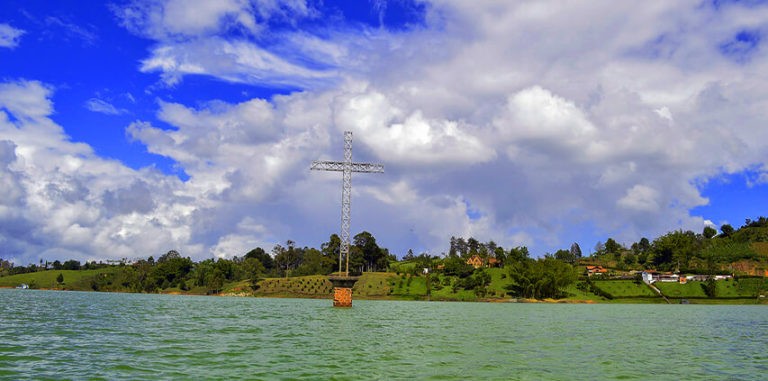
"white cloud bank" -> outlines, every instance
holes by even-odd
[[[128,136],[154,153],[169,157],[191,177],[185,183],[147,168],[137,171],[95,156],[86,145],[71,143],[51,120],[50,90],[37,82],[11,82],[0,86],[0,153],[4,199],[0,212],[5,230],[2,236],[19,256],[83,253],[89,257],[114,257],[156,254],[173,248],[191,256],[240,255],[258,244],[268,247],[287,238],[316,247],[337,229],[340,178],[333,173],[310,173],[306,167],[314,159],[341,159],[341,131],[353,130],[355,160],[384,162],[386,175],[354,176],[353,234],[363,227],[400,256],[408,249],[444,252],[450,235],[492,239],[505,246],[525,244],[544,251],[568,247],[572,241],[591,247],[584,237],[612,237],[627,243],[679,228],[700,230],[708,221],[689,212],[706,202],[696,185],[723,174],[768,167],[768,81],[763,75],[768,63],[763,47],[723,49],[743,31],[768,31],[768,6],[723,3],[717,7],[699,2],[660,2],[641,7],[621,2],[474,2],[441,0],[429,2],[424,25],[402,31],[328,26],[320,32],[285,28],[270,49],[260,44],[272,18],[314,18],[317,10],[300,1],[287,3],[230,1],[180,9],[177,2],[136,2],[119,12],[126,28],[158,42],[142,62],[142,72],[159,72],[167,83],[179,85],[187,74],[205,75],[228,82],[300,87],[304,90],[269,100],[255,99],[236,104],[214,101],[188,105],[168,100],[158,102],[157,123],[139,119],[126,128]],[[230,37],[234,29],[249,38]]]

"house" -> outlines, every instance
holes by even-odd
[[[593,266],[589,265],[591,266],[586,266],[587,276],[607,274],[606,273],[609,271],[601,266]]]
[[[489,257],[487,262],[487,266],[490,267],[501,267],[501,260],[500,262],[497,258],[491,257]]]
[[[476,269],[482,267],[483,265],[483,260],[477,255],[473,255],[473,256],[469,258],[466,262],[468,264],[472,266]]]

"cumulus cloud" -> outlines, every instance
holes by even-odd
[[[51,259],[66,259],[68,255],[81,260],[109,257],[135,257],[137,253],[157,251],[159,247],[189,248],[190,254],[194,254],[194,247],[189,241],[188,214],[194,207],[186,203],[190,201],[173,195],[182,183],[176,179],[162,175],[151,169],[133,170],[117,162],[97,157],[87,145],[72,142],[59,126],[50,119],[52,89],[38,82],[28,80],[0,84],[0,150],[3,162],[0,168],[3,172],[2,191],[6,196],[0,208],[3,228],[0,232],[0,240],[7,243],[5,256],[19,264],[25,264],[41,253]]]
[[[608,2],[584,4],[513,3],[502,6],[438,0],[426,8],[425,27],[393,35],[383,31],[351,37],[338,30],[323,42],[323,55],[310,55],[334,70],[343,81],[330,89],[305,81],[300,84],[306,92],[283,97],[273,112],[272,126],[276,128],[306,112],[321,117],[304,119],[305,126],[322,126],[314,133],[324,150],[313,150],[324,157],[339,147],[341,130],[355,131],[355,154],[387,164],[388,178],[373,181],[388,191],[365,188],[374,203],[401,202],[389,205],[393,220],[412,225],[421,243],[434,250],[451,235],[485,234],[508,238],[508,244],[570,245],[561,234],[574,234],[570,226],[591,222],[597,236],[609,234],[626,241],[659,234],[671,228],[703,226],[703,219],[690,214],[690,208],[707,203],[696,185],[725,173],[737,172],[762,161],[764,128],[764,82],[751,74],[766,65],[754,38],[739,38],[739,30],[763,30],[765,7],[749,9],[731,3],[720,8],[669,2],[639,9],[627,4]],[[201,58],[187,62],[189,68],[181,69],[180,52],[155,52],[144,64],[163,58],[168,65],[153,64],[154,70],[202,74],[242,82],[259,75],[313,78],[314,72],[292,71],[292,60],[254,58],[250,66],[224,70]],[[150,129],[167,144],[190,146],[172,154],[180,161],[187,151],[216,162],[224,162],[191,146],[195,139],[191,129],[181,127],[185,137]],[[246,183],[248,171],[231,164],[227,184]],[[335,201],[335,176],[317,175],[328,189],[322,198]],[[260,52],[258,45],[244,42],[239,51]],[[749,53],[750,60],[733,60],[736,51]],[[378,226],[392,236],[403,237],[396,229]],[[324,100],[307,106],[306,97],[319,96]],[[264,145],[275,145],[275,135],[265,135]],[[232,53],[236,56],[263,57],[260,53]],[[721,48],[722,41],[738,41],[728,49]],[[272,49],[276,58],[293,56]],[[188,115],[209,116],[200,110]],[[282,112],[300,106],[300,112]],[[288,134],[303,131],[295,126]],[[170,124],[185,126],[181,119]],[[737,127],[728,121],[744,121]],[[227,77],[227,70],[240,74]]]
[[[245,0],[224,0],[218,1],[196,0],[135,0],[121,7],[113,6],[113,10],[126,28],[137,34],[160,40],[185,38],[214,34],[231,30],[243,30],[256,35],[263,30],[266,23],[273,19],[289,19],[313,17],[315,10],[303,0],[276,1],[268,0],[249,1]]]
[[[578,242],[584,247],[608,236],[627,243],[679,228],[700,230],[708,221],[690,210],[707,202],[698,187],[725,174],[754,171],[756,184],[766,180],[768,82],[761,74],[768,66],[761,44],[768,7],[725,3],[718,7],[697,2],[662,2],[639,8],[632,4],[606,1],[585,3],[525,2],[495,3],[442,0],[429,2],[424,26],[397,32],[328,27],[320,31],[292,30],[291,21],[316,17],[316,10],[304,2],[239,1],[231,0],[184,8],[179,1],[134,2],[116,11],[126,28],[155,42],[139,70],[160,73],[168,84],[178,84],[186,75],[200,75],[230,82],[298,88],[290,94],[233,103],[206,100],[191,104],[169,98],[158,101],[156,120],[136,120],[127,127],[128,137],[152,153],[168,157],[190,176],[185,182],[150,169],[134,170],[94,155],[89,146],[71,142],[53,120],[52,88],[37,82],[0,83],[0,184],[9,196],[0,205],[3,238],[19,257],[49,247],[48,256],[82,252],[120,257],[179,249],[186,255],[201,257],[239,255],[257,245],[268,245],[289,239],[316,246],[338,229],[340,179],[337,173],[309,172],[308,165],[314,159],[339,160],[342,155],[342,131],[354,131],[354,159],[385,163],[386,174],[353,176],[353,235],[364,226],[397,255],[411,248],[440,254],[451,236],[471,236],[509,246],[530,245],[536,255]],[[288,26],[266,37],[273,19]]]
[[[309,84],[327,81],[337,75],[328,67],[319,67],[320,60],[332,56],[339,57],[339,48],[311,36],[294,33],[279,34],[275,37],[273,31],[263,36],[263,31],[273,22],[292,22],[316,17],[317,13],[311,5],[302,0],[276,2],[269,0],[250,1],[244,0],[211,1],[199,0],[191,1],[171,0],[164,1],[150,0],[137,0],[121,7],[113,6],[113,10],[126,28],[136,34],[153,39],[158,42],[150,57],[142,61],[141,70],[147,72],[160,72],[164,83],[175,86],[185,75],[211,75],[227,81],[261,85],[305,87]]]
[[[392,103],[388,97],[381,93],[372,92],[361,94],[353,94],[339,104],[335,124],[343,130],[359,131],[360,139],[372,148],[378,157],[387,161],[404,165],[423,164],[457,164],[470,165],[474,163],[490,161],[496,153],[487,147],[476,137],[471,135],[471,128],[458,121],[426,118],[421,110],[415,109],[407,111],[411,114],[404,114],[404,110]]]
[[[11,48],[11,49],[16,47],[19,45],[21,37],[25,32],[23,30],[17,29],[9,25],[10,24],[0,23],[0,47]]]

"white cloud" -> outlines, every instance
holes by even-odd
[[[9,25],[10,24],[0,23],[0,47],[10,48],[12,49],[18,46],[20,42],[21,36],[26,32],[15,28]]]
[[[119,109],[110,103],[100,99],[92,98],[85,102],[85,107],[89,110],[94,112],[101,113],[109,115],[118,115],[128,113],[127,109]]]
[[[160,71],[166,84],[175,85],[186,75],[208,75],[232,82],[261,85],[284,86],[305,86],[329,81],[335,79],[336,75],[333,71],[322,69],[313,69],[292,62],[267,50],[246,41],[230,41],[214,37],[183,42],[163,44],[153,50],[151,57],[142,61],[141,70],[145,72]]]
[[[700,228],[703,219],[690,215],[690,208],[707,203],[695,184],[722,173],[739,171],[764,161],[765,143],[766,82],[754,75],[767,65],[762,56],[753,55],[749,62],[738,64],[721,54],[717,45],[744,28],[756,28],[766,7],[747,11],[733,4],[721,12],[697,3],[660,3],[640,9],[631,5],[613,2],[563,4],[547,2],[494,5],[445,0],[430,3],[425,26],[397,34],[384,31],[350,34],[341,27],[319,39],[306,31],[286,33],[287,41],[312,41],[301,54],[334,69],[330,71],[299,65],[288,48],[302,44],[291,42],[267,51],[249,42],[217,41],[208,37],[185,45],[166,43],[145,62],[145,69],[159,70],[175,80],[190,72],[238,82],[259,83],[261,76],[302,86],[306,91],[278,98],[270,125],[286,134],[279,142],[312,126],[319,143],[293,165],[283,165],[286,158],[263,147],[254,168],[280,168],[276,170],[246,170],[218,153],[211,155],[191,144],[202,136],[218,136],[224,129],[180,128],[179,133],[156,131],[168,154],[182,162],[189,152],[229,168],[228,186],[233,189],[257,178],[252,173],[267,173],[262,183],[273,184],[305,160],[340,157],[340,136],[343,129],[355,132],[355,157],[384,162],[387,175],[368,180],[377,186],[357,185],[356,197],[370,197],[377,212],[386,213],[397,226],[413,226],[415,239],[437,252],[447,235],[475,234],[534,245],[565,246],[582,237],[560,237],[578,224],[592,227],[579,233],[633,240],[681,227]],[[337,202],[336,177],[316,175],[308,183],[328,182],[319,197]],[[366,220],[399,240],[406,240],[395,228]],[[185,114],[203,121],[215,114],[201,109]],[[468,217],[464,199],[482,212],[477,220]],[[254,193],[269,197],[271,186],[256,186]],[[276,147],[276,135],[265,135],[264,147]],[[340,77],[340,82],[312,82],[327,75]],[[185,126],[184,120],[165,117],[172,125]],[[302,120],[287,129],[288,120]],[[374,203],[389,205],[387,212]],[[220,59],[225,50],[232,58]]]
[[[354,177],[353,233],[366,228],[397,255],[411,248],[436,254],[446,250],[450,235],[492,239],[507,247],[523,244],[535,247],[533,254],[568,247],[574,240],[586,247],[607,236],[626,242],[680,228],[699,231],[705,220],[690,211],[707,202],[697,186],[725,174],[766,167],[768,104],[767,60],[760,47],[746,60],[737,61],[719,48],[743,29],[766,31],[768,7],[724,4],[720,10],[700,2],[660,2],[641,7],[621,2],[475,2],[443,0],[429,2],[424,26],[395,32],[332,25],[318,30],[292,30],[290,22],[318,16],[306,2],[226,1],[182,9],[179,2],[136,2],[118,12],[129,30],[156,41],[140,70],[160,73],[168,84],[177,84],[185,75],[200,75],[231,82],[300,88],[291,94],[230,104],[220,101],[186,104],[169,96],[158,104],[157,121],[137,120],[127,128],[128,136],[151,152],[170,158],[191,177],[185,182],[149,169],[135,170],[95,156],[89,146],[72,143],[52,120],[51,87],[35,82],[0,83],[0,153],[3,191],[11,196],[0,203],[1,227],[26,232],[25,240],[15,230],[2,232],[16,253],[31,253],[45,246],[58,253],[88,252],[97,255],[131,256],[180,249],[186,256],[239,255],[251,246],[292,239],[314,246],[338,229],[340,181],[336,173],[309,173],[311,159],[341,159],[343,130],[355,132],[354,159],[383,162],[386,174]],[[285,28],[271,31],[270,21],[280,19]]]
[[[189,38],[214,34],[234,29],[256,34],[260,33],[271,19],[297,19],[314,17],[316,13],[312,6],[303,0],[276,1],[272,0],[221,0],[217,1],[199,0],[135,0],[122,7],[112,6],[113,10],[125,27],[136,34],[160,40]]]
[[[660,206],[658,201],[659,195],[657,191],[653,188],[645,185],[636,185],[626,191],[626,195],[617,201],[618,205],[622,207],[640,211],[653,212],[658,212]]]
[[[335,123],[341,130],[359,131],[359,139],[370,147],[381,160],[404,165],[419,165],[423,164],[438,165],[469,165],[480,162],[487,162],[495,156],[495,151],[487,147],[476,137],[471,134],[472,127],[461,122],[426,118],[421,110],[413,108],[407,116],[399,106],[395,106],[384,94],[373,92],[352,95],[339,103]]]

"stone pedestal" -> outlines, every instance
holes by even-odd
[[[336,287],[334,289],[333,307],[352,307],[352,288]]]
[[[330,275],[329,280],[333,283],[334,288],[333,307],[352,307],[352,289],[355,283],[360,277],[338,275]]]

